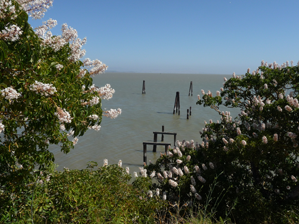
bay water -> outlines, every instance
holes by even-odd
[[[214,96],[223,85],[225,75],[185,74],[119,73],[104,73],[93,78],[95,85],[101,87],[108,83],[116,90],[111,100],[102,100],[102,109],[121,108],[123,113],[115,119],[103,117],[100,131],[88,130],[84,136],[79,137],[79,141],[75,148],[67,154],[61,153],[59,146],[51,146],[49,150],[55,154],[55,163],[59,165],[58,170],[62,170],[64,166],[73,169],[84,169],[89,161],[96,161],[101,167],[103,164],[103,160],[108,158],[109,164],[116,164],[121,159],[124,167],[129,166],[131,173],[140,169],[137,168],[143,166],[143,141],[153,141],[153,131],[162,131],[162,124],[165,128],[165,132],[177,132],[177,140],[192,140],[201,143],[199,131],[204,127],[204,121],[211,119],[215,122],[221,119],[217,112],[209,107],[204,107],[200,105],[196,105],[198,93],[201,95],[201,89],[210,90]],[[157,146],[157,153],[152,153],[152,146],[147,146],[147,159],[153,161],[160,157],[160,152],[164,152],[164,146]],[[180,92],[180,115],[173,114],[173,109],[177,90]],[[164,142],[170,142],[173,146],[173,136],[169,135],[164,135]],[[191,80],[193,83],[193,96],[188,96]],[[192,114],[187,121],[187,110],[191,107]],[[142,94],[142,88],[143,80],[145,80],[145,86],[146,94]],[[238,109],[230,110],[234,116],[238,113]],[[220,110],[229,110],[221,106]],[[161,141],[161,134],[157,139]]]

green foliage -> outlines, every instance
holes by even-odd
[[[175,149],[169,150],[173,155],[164,155],[154,164],[147,167],[148,171],[155,171],[159,172],[172,170],[172,178],[158,179],[157,186],[168,192],[170,201],[180,201],[181,206],[187,203],[196,208],[200,207],[217,217],[230,217],[234,220],[241,223],[287,223],[290,216],[295,223],[299,220],[296,210],[299,204],[299,193],[297,180],[299,171],[298,155],[299,155],[298,137],[299,119],[298,121],[299,109],[298,99],[299,95],[299,67],[295,66],[267,67],[263,64],[258,71],[252,74],[248,72],[242,77],[234,77],[226,81],[222,92],[214,98],[210,92],[202,97],[196,104],[212,107],[221,117],[221,122],[207,124],[201,134],[203,140],[202,144],[195,147],[194,143],[184,142]],[[241,112],[238,117],[233,119],[228,112],[221,112],[218,106],[225,106],[229,108],[239,108]],[[190,187],[192,176],[196,181],[195,189],[202,197],[201,201],[196,200]],[[173,167],[184,169],[184,165],[188,167],[190,171],[182,176],[174,174]],[[172,187],[168,179],[176,180],[178,187]],[[196,165],[200,167],[200,171],[193,169]],[[177,159],[181,159],[183,163],[177,163]],[[191,159],[187,160],[189,154]]]
[[[49,181],[45,181],[50,173],[44,172],[42,176],[38,171],[35,182],[30,185],[22,192],[14,192],[13,196],[8,194],[1,194],[7,199],[1,210],[1,223],[6,222],[12,222],[25,223],[32,221],[39,223],[153,223],[156,217],[156,211],[163,208],[165,205],[159,198],[148,198],[145,192],[127,183],[132,178],[124,170],[116,165],[112,165],[99,168],[95,170],[88,169],[78,170],[69,170],[67,169],[63,172],[56,172],[52,173]],[[36,179],[43,180],[43,185]]]

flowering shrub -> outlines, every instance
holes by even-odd
[[[266,221],[279,223],[283,222],[283,214],[299,206],[299,188],[297,180],[299,173],[299,163],[298,159],[299,151],[298,143],[299,139],[299,106],[298,102],[299,96],[299,66],[294,66],[288,62],[279,67],[276,63],[268,64],[263,62],[257,71],[252,72],[248,71],[244,76],[234,76],[229,79],[225,79],[224,87],[213,97],[211,92],[206,93],[202,90],[203,97],[198,96],[199,100],[197,104],[212,107],[220,116],[221,120],[215,123],[211,121],[203,128],[201,135],[203,142],[195,148],[193,142],[189,143],[178,144],[176,148],[170,149],[168,155],[163,155],[156,163],[147,167],[149,172],[155,171],[159,187],[168,193],[170,199],[174,201],[180,200],[182,204],[186,203],[197,202],[205,204],[212,209],[217,206],[217,215],[223,217],[230,213],[233,219],[242,223],[250,223]],[[225,106],[229,108],[240,108],[240,115],[233,119],[229,112],[219,111],[220,106]]]
[[[85,50],[81,49],[86,42],[86,37],[82,41],[79,37],[76,30],[63,23],[61,36],[53,36],[49,30],[58,24],[56,20],[51,19],[43,23],[43,25],[33,30],[27,21],[29,15],[36,19],[41,18],[46,10],[52,5],[53,0],[25,0],[3,0],[0,4],[0,93],[0,175],[0,187],[7,190],[8,186],[18,186],[25,177],[32,173],[35,166],[41,170],[55,160],[53,154],[48,150],[49,144],[58,144],[64,153],[68,153],[78,141],[78,136],[82,136],[88,129],[100,130],[102,115],[113,118],[121,114],[121,109],[102,111],[101,104],[101,99],[108,99],[112,98],[114,91],[109,84],[101,88],[94,86],[91,75],[95,75],[105,71],[108,67],[99,60],[90,61],[90,59],[80,60],[85,54]]]

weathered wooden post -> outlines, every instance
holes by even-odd
[[[187,119],[189,119],[189,109],[187,109]]]
[[[152,141],[157,142],[157,133],[154,133],[154,140]],[[157,145],[153,145],[153,152],[156,152]]]
[[[146,94],[145,89],[145,80],[143,80],[142,94]]]
[[[178,115],[180,115],[180,97],[179,92],[177,92],[178,98]]]
[[[178,113],[179,116],[180,114],[180,103],[179,92],[176,92],[175,102],[173,112],[173,114]]]
[[[190,93],[192,97],[193,95],[193,84],[191,80],[189,90],[189,95],[190,97]]]
[[[161,140],[162,141],[164,141],[164,135],[162,133]],[[162,127],[162,132],[164,132],[164,124]]]
[[[191,117],[191,108],[190,106],[189,114]]]
[[[147,147],[145,143],[143,143],[143,161],[146,165],[147,161],[147,154],[146,156]]]

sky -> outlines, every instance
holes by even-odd
[[[299,17],[298,11],[299,5],[299,0],[149,0],[54,0],[53,6],[49,9],[41,20],[28,19],[33,28],[38,26],[50,18],[57,20],[58,25],[50,31],[55,35],[61,35],[61,26],[65,23],[78,31],[79,38],[87,37],[87,43],[83,47],[87,52],[83,58],[98,59],[109,66],[108,71],[152,73],[181,73],[204,74],[245,74],[248,68],[255,70],[263,60],[271,63],[275,61],[279,64],[293,60],[296,64],[299,59],[299,31],[298,27]]]

